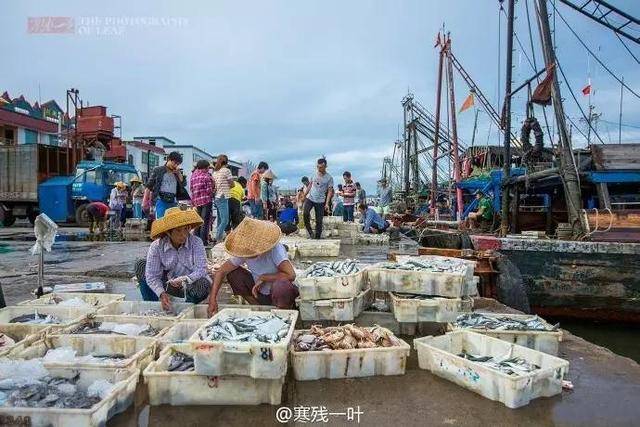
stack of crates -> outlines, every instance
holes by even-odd
[[[258,405],[263,403],[277,405],[281,403],[282,391],[288,367],[288,347],[291,341],[298,314],[295,310],[282,310],[258,311],[240,308],[223,308],[214,317],[202,323],[187,342],[170,344],[165,347],[157,360],[148,366],[143,375],[149,391],[149,401],[151,405]],[[234,341],[207,341],[201,339],[201,333],[211,322],[223,322],[228,319],[258,316],[268,316],[272,314],[290,320],[289,329],[285,337],[274,343]],[[177,351],[193,358],[194,370],[168,371],[173,356]],[[187,321],[181,319],[178,324]]]

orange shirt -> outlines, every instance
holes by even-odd
[[[256,169],[251,175],[247,187],[248,192],[247,199],[253,200],[260,199],[260,184],[261,178],[260,174]]]

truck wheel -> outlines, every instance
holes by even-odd
[[[11,226],[15,223],[16,219],[11,210],[5,211],[3,211],[0,207],[0,213],[2,225],[6,227],[10,227]]]
[[[89,225],[89,220],[87,212],[87,204],[83,204],[79,206],[78,206],[76,210],[75,216],[76,224],[79,226],[84,227],[88,227]]]
[[[27,214],[28,219],[31,225],[33,225],[35,224],[35,220],[39,213],[37,210],[33,209],[28,209]]]

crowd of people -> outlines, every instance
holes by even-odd
[[[359,216],[365,233],[384,233],[390,225],[383,217],[391,201],[391,190],[381,181],[378,193],[380,200],[376,210],[367,205],[366,194],[360,183],[354,181],[349,171],[343,171],[341,183],[334,190],[334,181],[325,158],[318,159],[315,172],[309,177],[304,176],[294,198],[287,196],[280,197],[274,183],[277,178],[266,162],[260,162],[248,179],[233,176],[228,166],[228,157],[220,153],[212,166],[206,159],[198,161],[187,182],[180,169],[182,158],[178,152],[168,154],[165,164],[154,169],[145,185],[138,179],[132,180],[130,190],[121,182],[114,187],[108,205],[89,206],[92,216],[102,217],[111,209],[120,221],[124,220],[124,207],[129,196],[132,200],[134,216],[151,218],[151,243],[146,258],[137,261],[135,268],[143,300],[160,301],[165,310],[171,309],[171,298],[183,298],[186,302],[198,303],[208,298],[209,313],[217,312],[217,298],[222,283],[226,278],[234,293],[252,304],[268,304],[283,308],[292,308],[299,291],[294,284],[295,272],[280,237],[297,231],[303,226],[311,239],[321,239],[324,215],[341,215],[344,221],[352,222]],[[223,241],[225,249],[232,257],[211,274],[207,268],[206,247]]]

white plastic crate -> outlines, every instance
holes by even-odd
[[[258,379],[238,375],[213,377],[198,374],[194,371],[175,371],[170,373],[167,369],[171,356],[176,350],[194,356],[194,351],[189,344],[176,344],[168,347],[161,353],[157,361],[150,364],[143,373],[145,383],[148,389],[150,405],[159,405],[166,404],[175,406],[192,405],[253,405],[266,404],[277,405],[281,403],[282,391],[285,378],[269,379]]]
[[[381,234],[374,234],[358,232],[354,237],[354,244],[363,245],[385,245],[389,243],[389,235],[385,233]]]
[[[182,318],[193,318],[193,312],[195,304],[180,302],[172,302],[172,309],[175,313],[175,315],[167,316],[145,316],[140,314],[147,310],[152,310],[163,311],[162,307],[160,302],[148,301],[118,301],[97,310],[96,314],[101,315],[121,315],[130,318],[138,317],[143,318],[171,318],[175,319]]]
[[[467,281],[471,281],[474,276],[476,261],[471,260],[462,258],[442,256],[440,255],[404,255],[400,254],[395,256],[396,262],[403,262],[410,259],[415,259],[421,261],[433,261],[452,260],[458,263],[466,265],[467,267],[464,273],[466,276]]]
[[[353,321],[371,302],[372,293],[370,288],[360,292],[357,297],[308,301],[298,298],[296,301],[299,307],[300,317],[303,321],[318,320],[345,321]]]
[[[219,311],[226,308],[237,309],[249,309],[253,311],[269,311],[278,308],[271,305],[262,305],[240,304],[218,304],[218,309]],[[208,308],[208,304],[201,304],[194,305],[194,319],[209,319],[210,317],[207,310]],[[189,320],[185,318],[184,320]]]
[[[303,277],[299,274],[296,279],[301,300],[315,300],[345,298],[351,298],[357,296],[365,288],[367,283],[365,269],[354,273],[335,277]]]
[[[340,247],[341,243],[339,239],[322,239],[318,240],[314,239],[299,239],[292,240],[291,243],[287,242],[286,245],[294,245],[299,256],[304,257],[338,257],[340,252]]]
[[[15,358],[28,359],[41,358],[51,349],[55,349],[63,347],[69,347],[76,351],[76,356],[82,356],[90,354],[101,355],[123,354],[126,358],[117,361],[103,362],[43,362],[44,366],[48,368],[52,367],[105,368],[131,368],[141,370],[145,368],[149,363],[155,359],[156,342],[154,338],[131,337],[125,336],[80,334],[82,335],[50,335],[25,348],[20,352],[15,354]]]
[[[500,339],[507,342],[516,344],[546,353],[554,356],[558,354],[559,344],[562,340],[562,333],[560,330],[554,331],[539,331],[533,330],[529,331],[511,330],[494,330],[481,327],[463,328],[453,325],[455,329],[468,330]],[[488,317],[506,317],[521,320],[526,320],[535,317],[531,315],[508,314],[504,313],[481,313]],[[544,322],[547,327],[552,327],[542,319],[538,318],[540,321]]]
[[[562,381],[569,367],[568,361],[531,349],[467,330],[457,330],[437,337],[430,336],[414,339],[414,346],[417,350],[420,369],[428,370],[437,375],[492,400],[499,401],[511,409],[527,405],[531,400],[540,397],[548,397],[562,393]],[[531,363],[538,365],[540,369],[522,375],[512,376],[490,368],[481,363],[471,361],[457,355],[464,351],[476,355],[483,355],[501,358],[519,356]]]
[[[30,324],[22,323],[32,329],[33,333],[49,328],[50,331],[62,328],[87,317],[89,315],[95,313],[95,309],[84,309],[67,307],[51,306],[35,306],[23,305],[21,306],[10,306],[0,309],[0,327],[17,324],[18,323],[10,323],[11,320],[19,316],[38,313],[38,315],[51,315],[57,317],[61,322],[57,324]]]
[[[0,347],[0,357],[13,357],[14,354],[23,350],[24,348],[32,343],[41,339],[45,336],[50,328],[49,327],[41,328],[34,328],[35,325],[31,325],[18,323],[0,325],[0,333],[4,334],[11,338],[15,341],[16,344]]]
[[[473,277],[467,281],[467,272],[455,273],[451,273],[424,271],[416,271],[384,268],[382,263],[378,263],[367,268],[367,274],[370,285],[373,290],[403,293],[410,293],[424,295],[434,295],[455,298],[466,296],[471,293],[475,294],[478,291],[474,291],[475,285],[471,285]]]
[[[202,341],[199,336],[200,331],[205,329],[206,324],[201,327],[189,340],[194,350],[195,371],[200,375],[220,376],[225,375],[239,375],[262,379],[277,379],[286,376],[288,346],[291,340],[299,311],[289,310],[253,311],[249,309],[222,309],[211,319],[223,321],[230,317],[266,316],[273,314],[283,318],[291,318],[290,328],[286,336],[277,343],[218,341]]]
[[[58,330],[54,330],[56,335],[69,334],[110,336],[108,335],[124,336],[120,334],[108,334],[104,333],[96,334],[81,334],[77,332],[85,325],[106,322],[122,324],[126,324],[149,325],[159,331],[152,337],[159,338],[165,334],[177,321],[173,318],[132,317],[119,315],[93,315],[88,318],[81,320]],[[147,336],[142,335],[138,337],[146,338]],[[131,336],[135,338],[139,336]]]
[[[406,366],[406,360],[410,352],[410,345],[398,338],[400,342],[399,346],[358,349],[322,351],[310,351],[298,352],[291,345],[291,361],[295,380],[300,381],[315,380],[325,378],[333,379],[375,376],[404,375]],[[296,331],[296,334],[303,334],[309,331]]]
[[[402,294],[390,293],[391,303],[391,309],[398,322],[453,322],[460,313],[465,312],[470,312],[473,307],[473,301],[470,297],[454,298],[430,297],[426,299],[418,298],[405,298]]]
[[[188,341],[201,326],[208,322],[208,318],[197,318],[195,319],[183,319],[178,321],[161,337],[157,339],[160,350],[161,350],[173,344],[184,343]]]
[[[40,298],[21,302],[17,305],[58,305],[58,300],[66,301],[72,299],[79,298],[94,308],[100,308],[114,301],[121,301],[125,299],[125,294],[93,293],[83,293],[79,292],[75,293],[71,292],[66,292],[64,293],[52,293],[44,295]]]
[[[84,390],[95,381],[103,379],[112,382],[115,386],[104,399],[87,409],[43,408],[19,407],[2,407],[0,411],[3,417],[12,417],[13,421],[20,417],[29,417],[29,426],[38,427],[61,427],[76,426],[99,427],[105,426],[108,420],[115,415],[126,410],[134,401],[135,392],[139,377],[139,371],[135,369],[112,369],[74,368],[47,368],[51,376],[56,377],[73,378],[78,376],[77,384],[79,388]]]

